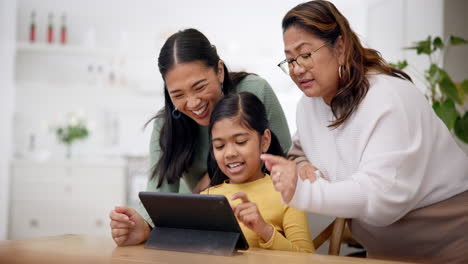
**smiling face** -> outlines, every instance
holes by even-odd
[[[255,130],[249,129],[242,125],[237,117],[233,118],[223,119],[215,123],[212,129],[212,137],[213,153],[217,163],[222,172],[230,179],[229,182],[235,184],[253,181],[262,178],[264,174],[261,170],[261,164],[260,155],[268,150],[271,139],[271,132],[267,128],[262,136]]]
[[[341,54],[342,46],[341,36],[337,41],[334,48],[327,46],[321,48],[315,53],[311,57],[312,62],[310,67],[303,67],[298,65],[294,62],[294,68],[290,70],[290,76],[295,83],[303,92],[307,97],[321,97],[329,104],[334,96],[336,95],[339,83],[338,68],[340,64],[343,64],[341,60],[343,59]],[[285,54],[287,59],[295,59],[298,55],[315,51],[320,47],[326,43],[323,40],[316,37],[308,31],[296,26],[291,26],[284,32],[283,37],[285,48]]]
[[[218,72],[199,61],[194,62],[176,64],[172,69],[168,71],[165,77],[165,81],[168,92],[175,107],[181,112],[192,119],[200,125],[204,126],[208,126],[211,114],[216,104],[222,97],[221,83],[224,81],[224,70],[223,63],[220,61],[218,65]]]

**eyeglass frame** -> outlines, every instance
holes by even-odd
[[[293,59],[289,60],[290,59],[285,59],[276,65],[284,72],[284,73],[289,75],[291,73],[289,73],[284,70],[283,69],[281,65],[282,65],[285,63],[291,63],[293,66],[293,70],[294,68],[294,62],[296,62],[296,64],[302,67],[304,67],[298,63],[297,60],[300,57],[306,55],[308,55],[310,58],[322,48],[328,44],[328,42],[325,42],[323,45],[313,51],[305,53],[300,54]],[[288,67],[289,69],[289,66]]]

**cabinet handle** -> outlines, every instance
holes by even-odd
[[[36,219],[31,219],[29,223],[30,227],[35,228],[39,227],[39,221]]]

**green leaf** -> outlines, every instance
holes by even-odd
[[[406,60],[402,60],[404,61],[399,61],[395,64],[396,63],[389,63],[389,65],[400,70],[402,70],[408,66],[408,64]]]
[[[463,102],[460,97],[457,88],[445,70],[439,69],[440,75],[440,77],[438,81],[441,90],[443,94],[444,94],[458,104],[463,104]]]
[[[432,42],[431,40],[431,36],[428,36],[427,40],[415,42],[415,46],[413,46],[405,48],[406,49],[415,49],[418,55],[422,54],[426,54],[430,55],[432,52],[431,46]]]
[[[430,77],[433,78],[437,78],[438,72],[439,74],[440,69],[437,65],[433,63],[434,64],[431,64],[429,69],[428,72]]]
[[[433,51],[435,51],[437,49],[443,49],[444,45],[444,44],[441,38],[440,37],[436,37],[433,41]]]
[[[445,124],[448,128],[450,130],[454,129],[455,122],[459,115],[455,107],[454,103],[451,99],[447,99],[441,105],[438,101],[433,104],[433,108],[437,115]]]
[[[463,118],[461,118],[459,116],[455,122],[454,131],[456,136],[463,141],[463,142],[468,144],[468,112],[465,112]]]
[[[458,45],[468,44],[468,41],[460,37],[455,36],[451,35],[449,38],[449,44],[453,46]]]
[[[468,79],[466,80],[465,80],[461,83],[461,87],[466,95],[467,93],[468,95]]]

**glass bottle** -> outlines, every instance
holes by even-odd
[[[66,16],[64,13],[61,18],[61,25],[60,36],[60,40],[61,44],[65,44],[67,41],[67,35],[66,20]]]
[[[48,18],[48,22],[47,37],[47,41],[48,43],[52,43],[53,41],[53,14],[51,13],[49,13]]]
[[[36,15],[35,11],[32,11],[31,14],[31,21],[29,33],[29,41],[31,42],[35,42],[36,40],[36,24],[35,19],[36,21]]]

